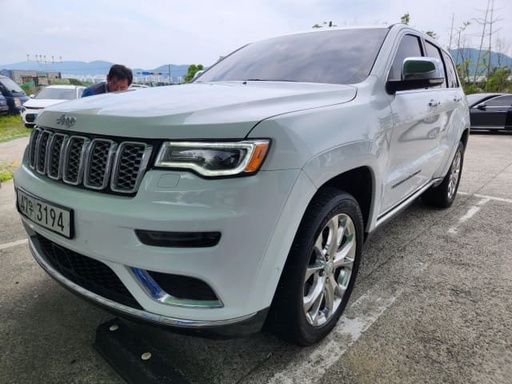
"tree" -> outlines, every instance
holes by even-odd
[[[411,18],[409,12],[406,12],[400,19],[402,24],[409,25]],[[439,38],[438,37],[438,36],[435,32],[431,31],[427,31],[426,34],[435,39]]]
[[[511,76],[512,72],[511,68],[501,67],[495,67],[492,72],[488,75],[486,87],[486,91],[491,92],[507,92],[510,88],[511,82],[507,79]]]
[[[494,32],[496,32],[494,28],[494,24],[504,19],[499,17],[497,18],[494,17],[494,0],[488,0],[486,10],[483,18],[474,19],[478,24],[482,25],[482,32],[480,39],[479,52],[476,65],[478,69],[483,66],[487,76],[489,76],[493,68],[493,65],[491,61],[492,41],[492,37]],[[487,51],[483,51],[485,37],[488,37],[488,44]],[[475,75],[473,79],[473,83],[476,83],[478,79],[475,71]]]
[[[191,81],[194,77],[198,71],[202,71],[204,68],[202,64],[198,64],[198,65],[193,64],[188,67],[188,71],[184,79],[184,82],[187,83]]]
[[[425,32],[425,33],[434,39],[437,39],[438,37],[436,33],[432,31],[429,31]]]
[[[80,80],[72,78],[70,78],[69,80],[68,78],[69,84],[77,86],[82,86],[84,85]]]

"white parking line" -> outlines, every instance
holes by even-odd
[[[480,209],[484,205],[490,201],[497,201],[512,204],[512,199],[503,198],[485,195],[474,194],[471,196],[474,196],[481,199],[477,204],[469,208],[466,214],[461,217],[456,225],[453,226],[448,229],[448,233],[454,235],[458,233],[458,228],[460,224],[462,224],[473,217]],[[461,192],[459,193],[465,195],[470,195],[472,194]]]
[[[341,356],[345,354],[349,347],[357,341],[361,336],[395,301],[402,293],[401,291],[392,296],[382,298],[382,291],[377,294],[367,293],[363,295],[348,308],[353,317],[349,318],[343,316],[333,331],[321,342],[317,345],[313,351],[309,348],[302,349],[293,361],[293,367],[288,367],[282,371],[275,374],[269,381],[270,384],[288,384],[313,383],[321,378],[332,365],[336,363]]]
[[[26,244],[28,243],[28,239],[22,239],[24,240],[20,240],[8,243],[0,244],[0,250],[2,250],[17,246]]]
[[[497,197],[486,195],[477,194],[473,194],[466,192],[458,192],[458,194],[468,196],[474,196],[478,198],[486,199],[490,200],[503,202],[512,204],[512,199]]]
[[[512,199],[503,198],[490,196],[484,195],[475,194],[474,196],[477,197],[490,200],[503,202],[507,203],[512,204]]]
[[[479,211],[481,206],[482,206],[491,200],[491,198],[487,197],[483,197],[477,204],[469,208],[469,209],[466,214],[463,215],[459,220],[457,224],[453,226],[448,229],[448,233],[453,235],[458,233],[458,227],[465,222],[470,219]]]

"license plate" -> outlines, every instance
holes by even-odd
[[[17,206],[20,213],[31,221],[56,233],[68,238],[72,238],[73,234],[73,212],[71,209],[63,207],[39,198],[23,191],[18,188],[17,191]]]

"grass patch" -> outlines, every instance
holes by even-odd
[[[20,165],[18,162],[14,161],[9,161],[11,162],[0,162],[0,183],[3,182],[7,181],[13,178],[13,173],[16,168]]]
[[[19,138],[29,136],[32,130],[33,129],[25,128],[22,120],[20,115],[10,115],[6,116],[0,116],[0,142],[5,142],[13,140]]]

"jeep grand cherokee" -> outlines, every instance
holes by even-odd
[[[21,167],[15,173],[17,206],[27,232],[32,253],[44,270],[71,291],[122,315],[202,335],[232,337],[258,332],[264,324],[285,338],[303,346],[317,342],[334,327],[347,304],[357,275],[364,241],[370,233],[421,195],[426,204],[448,208],[456,197],[469,130],[468,106],[450,55],[430,37],[401,24],[388,27],[328,29],[278,37],[246,45],[209,68],[189,84],[105,94],[46,108],[38,117]]]

